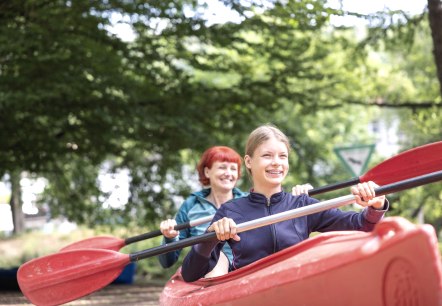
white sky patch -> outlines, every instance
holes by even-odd
[[[207,25],[220,24],[228,22],[240,23],[243,18],[236,12],[227,7],[222,2],[211,0],[207,1],[200,0],[199,3],[202,7],[205,3],[207,5],[207,9],[200,8],[199,10],[195,12],[190,8],[184,8],[185,15],[189,18],[198,15],[207,20]],[[111,25],[105,28],[108,32],[118,36],[121,39],[126,42],[130,42],[135,40],[137,36],[131,25],[130,16],[114,12],[110,16],[110,21]],[[167,26],[167,19],[152,18],[149,20],[144,20],[155,33],[160,34]]]
[[[0,181],[0,204],[6,204],[8,203],[11,192],[10,189],[10,184],[6,184],[5,182]]]
[[[38,195],[42,193],[47,183],[47,180],[41,177],[36,179],[32,178],[24,177],[20,180],[20,184],[22,193],[22,209],[25,214],[33,215],[38,213],[38,208],[36,204]]]
[[[211,1],[199,1],[200,5],[201,4],[207,3],[207,8],[203,11],[197,12],[201,15],[208,21],[208,25],[219,24],[228,23],[226,22],[240,23],[243,18],[236,12],[227,7],[219,1]]]
[[[389,10],[401,10],[409,14],[415,15],[420,14],[423,12],[427,5],[427,0],[398,1],[396,0],[375,0],[367,1],[337,0],[330,0],[328,3],[330,7],[336,9],[341,8],[341,1],[343,10],[357,13],[366,14]],[[364,26],[370,22],[353,16],[348,16],[342,17],[332,16],[331,23],[336,26]]]
[[[108,193],[108,198],[99,198],[103,201],[103,208],[111,208],[116,209],[123,208],[128,202],[130,191],[129,193],[130,178],[128,169],[120,169],[113,173],[109,173],[109,166],[105,163],[99,173],[98,179],[99,183],[100,189],[103,193]]]
[[[413,0],[409,1],[387,0],[355,1],[353,0],[329,0],[328,5],[333,8],[340,8],[342,3],[342,9],[349,11],[363,14],[374,13],[378,11],[391,10],[400,10],[414,15],[422,13],[427,5],[427,0]],[[229,22],[240,23],[244,17],[241,16],[236,12],[225,6],[221,1],[215,0],[199,0],[200,5],[207,5],[206,9],[201,8],[196,13],[189,8],[184,10],[187,17],[191,17],[197,14],[207,20],[207,25],[220,24]],[[111,26],[106,26],[107,31],[120,37],[123,41],[130,42],[135,40],[137,36],[131,25],[131,21],[130,16],[117,13],[112,13],[110,18]],[[362,27],[368,24],[368,21],[351,16],[340,17],[332,16],[331,21],[334,26],[355,26]],[[156,33],[160,33],[167,25],[167,20],[152,19],[147,21]],[[270,6],[271,2],[267,3],[263,1],[262,4]],[[246,15],[253,15],[253,12],[246,13]]]
[[[107,26],[105,27],[107,31],[119,37],[124,41],[126,42],[130,42],[135,40],[137,36],[130,23],[130,17],[126,15],[122,15],[119,13],[112,13],[110,17],[110,20],[111,26]]]
[[[0,231],[5,231],[12,232],[14,227],[13,228],[12,215],[11,208],[9,204],[0,204]]]
[[[373,13],[378,11],[391,10],[401,10],[410,13],[417,14],[422,13],[424,9],[427,5],[427,0],[398,1],[396,0],[379,0],[363,1],[345,0],[341,0],[345,10],[360,13]],[[338,8],[340,5],[340,0],[329,0],[329,5],[334,8]]]

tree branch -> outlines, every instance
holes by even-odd
[[[346,100],[341,103],[323,106],[323,108],[334,109],[332,108],[337,108],[345,106],[349,104],[367,106],[373,106],[389,108],[409,108],[414,110],[417,109],[423,109],[436,107],[437,108],[442,108],[442,103],[438,102],[417,102],[409,101],[394,103],[396,102],[374,101],[364,101]]]

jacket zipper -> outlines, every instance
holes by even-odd
[[[273,253],[276,253],[276,243],[277,245],[276,236],[276,231],[275,224],[271,224],[270,226],[271,228],[273,244]],[[267,201],[268,214],[271,215],[272,215],[270,208],[270,198],[268,198]]]

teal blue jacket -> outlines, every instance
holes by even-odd
[[[216,213],[217,209],[214,204],[206,200],[206,198],[210,192],[210,187],[193,193],[183,202],[176,215],[175,219],[178,224],[184,223],[212,215]],[[163,244],[188,238],[194,236],[198,236],[204,234],[207,228],[210,224],[210,222],[209,222],[190,228],[181,230],[179,235],[173,239],[171,239],[164,237]],[[170,267],[178,260],[181,250],[177,250],[165,254],[159,255],[159,260],[164,269]],[[229,245],[227,243],[222,250],[231,263],[233,258],[232,251]],[[234,198],[240,198],[248,195],[248,193],[243,192],[237,188],[233,188],[233,194]]]

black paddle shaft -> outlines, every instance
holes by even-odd
[[[136,242],[148,239],[162,235],[161,230],[155,230],[150,232],[127,238],[124,240],[126,245]],[[177,224],[174,228],[174,229],[179,231],[180,230],[188,228],[192,226],[190,221],[185,223]]]
[[[361,182],[359,177],[356,177],[349,180],[337,183],[315,188],[309,190],[308,193],[311,196],[318,194],[324,193],[330,191],[336,190],[355,185]]]
[[[349,204],[349,197],[351,200],[351,195],[342,197],[343,201],[339,204],[339,198],[325,201],[266,217],[259,219],[246,222],[238,225],[239,228],[244,227],[248,227],[248,229],[256,228],[294,218],[314,213],[332,208]],[[142,259],[147,258],[163,254],[196,244],[216,239],[215,231],[198,236],[196,236],[145,250],[135,253],[129,254],[131,263]],[[409,179],[386,185],[375,189],[376,196],[384,195],[412,188],[428,184],[442,180],[442,170],[439,171]],[[274,219],[274,221],[259,224],[261,219],[270,218]],[[257,223],[252,227],[247,223]],[[302,210],[302,214],[297,214],[298,210]],[[278,216],[283,214],[282,218]],[[331,206],[329,202],[335,202],[331,204]],[[292,216],[286,217],[291,214]],[[308,210],[312,208],[310,212]]]

